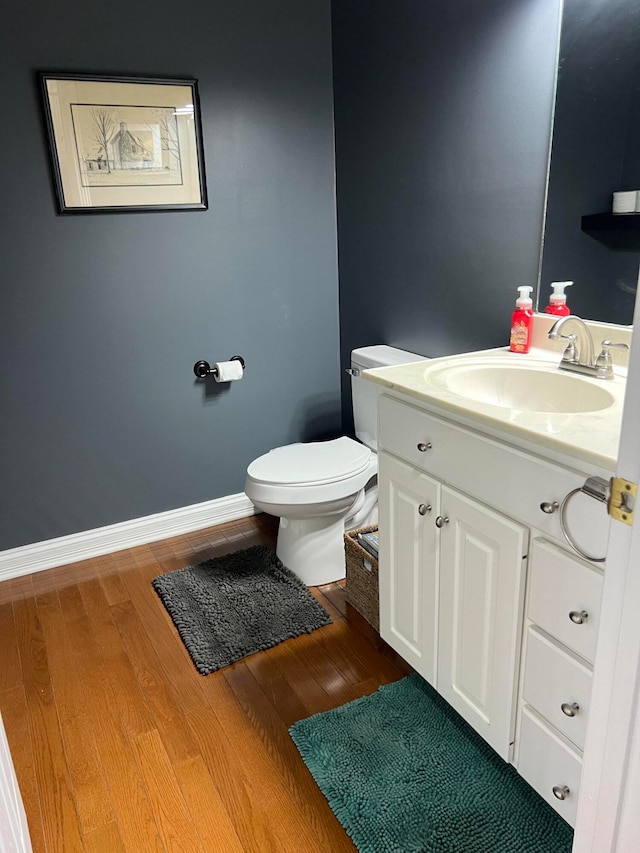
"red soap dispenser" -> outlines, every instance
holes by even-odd
[[[530,349],[533,329],[533,316],[532,301],[529,295],[533,288],[530,286],[522,286],[518,288],[520,295],[516,302],[516,307],[512,316],[510,342],[510,351],[520,353],[528,353]]]
[[[553,290],[548,304],[544,311],[546,313],[557,316],[569,316],[571,312],[566,303],[566,299],[565,288],[574,284],[570,281],[565,282],[553,282],[551,286]]]

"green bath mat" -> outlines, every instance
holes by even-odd
[[[415,674],[380,688],[376,693],[293,724],[289,731],[301,755],[331,807],[361,853],[570,853],[573,831],[534,790],[479,737],[421,677]]]

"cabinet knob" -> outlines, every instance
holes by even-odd
[[[445,525],[449,523],[449,518],[447,517],[439,516],[435,519],[435,523],[436,527],[441,528]]]
[[[569,616],[570,620],[575,624],[579,625],[584,623],[588,620],[589,616],[588,612],[584,610],[580,611],[570,611]]]
[[[575,702],[571,703],[561,703],[561,709],[564,715],[568,717],[574,717],[579,713],[580,707],[578,703]]]
[[[559,786],[557,785],[552,788],[553,795],[559,800],[563,800],[567,799],[570,793],[570,789],[567,785]]]
[[[421,516],[425,515],[432,510],[432,505],[420,504],[418,508],[418,511]]]
[[[556,500],[552,502],[547,501],[540,503],[540,510],[546,514],[552,514],[556,512],[559,508],[559,504]]]
[[[417,446],[418,451],[423,453],[428,451],[428,450],[432,449],[432,445],[429,441],[428,443],[418,443]]]

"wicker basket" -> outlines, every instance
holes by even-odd
[[[344,536],[346,564],[346,594],[347,602],[357,610],[375,629],[379,632],[379,596],[378,573],[378,561],[357,542],[356,535],[377,530],[377,526],[370,526],[349,531]]]

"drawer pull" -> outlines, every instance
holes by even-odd
[[[568,717],[574,717],[579,713],[580,707],[578,703],[573,702],[573,703],[561,703],[561,709],[564,715]]]
[[[540,510],[546,514],[552,514],[556,512],[559,508],[559,504],[556,500],[552,502],[547,501],[540,503]]]
[[[563,800],[567,799],[570,793],[570,789],[567,785],[561,786],[555,785],[552,789],[553,795],[559,800]]]
[[[449,519],[448,517],[438,516],[435,521],[435,524],[440,530],[444,525],[449,523]]]
[[[569,616],[570,620],[575,624],[579,625],[585,623],[588,619],[589,615],[587,611],[584,610],[580,611],[570,611]]]
[[[418,451],[422,453],[426,452],[431,449],[432,449],[432,445],[429,441],[428,443],[418,443],[417,446]]]
[[[421,516],[425,516],[426,514],[432,510],[432,505],[420,504],[418,508],[418,511]]]

